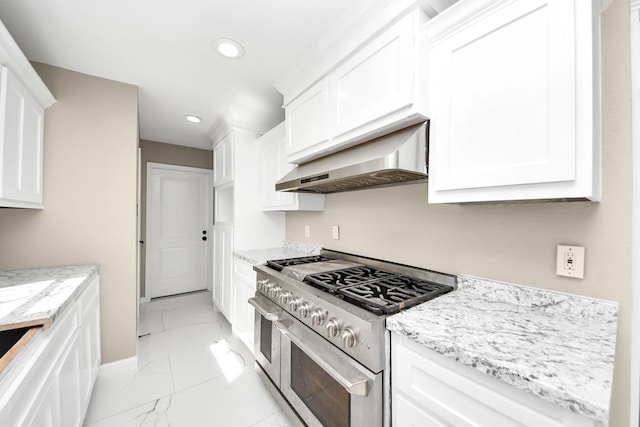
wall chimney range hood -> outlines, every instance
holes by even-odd
[[[306,163],[299,165],[276,183],[276,191],[319,193],[329,193],[349,191],[368,188],[422,182],[427,181],[428,138],[428,121],[427,121],[389,134]]]

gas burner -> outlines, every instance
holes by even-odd
[[[399,274],[363,265],[361,266],[307,275],[304,282],[322,290],[331,293],[344,300],[361,307],[376,314],[391,314],[429,300],[452,290],[451,286],[438,284]]]
[[[302,257],[267,261],[267,265],[276,270],[279,271],[286,267],[311,263],[329,261],[332,259],[318,254],[314,256]]]
[[[378,280],[382,278],[394,276],[396,274],[386,271],[377,269],[367,266],[360,266],[350,268],[314,274],[306,276],[305,282],[321,289],[326,290],[331,293],[335,293],[339,288],[356,285],[373,281]]]
[[[421,281],[405,276],[394,276],[376,281],[338,289],[337,293],[347,300],[377,314],[389,314],[396,313],[405,308],[411,307],[453,290],[450,286]]]

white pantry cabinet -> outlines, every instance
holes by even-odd
[[[393,19],[369,41],[346,57],[323,78],[285,106],[287,129],[287,160],[291,163],[302,163],[424,120],[426,116],[425,49],[420,34],[421,27],[429,18],[418,6],[398,19]]]
[[[480,427],[595,427],[600,425],[594,420],[575,414],[568,409],[551,403],[459,363],[416,343],[397,333],[392,333],[391,377],[392,387],[392,425],[397,426]]]
[[[100,349],[99,278],[96,276],[82,293],[49,328],[40,331],[18,355],[0,383],[0,417],[5,425],[20,426],[77,427],[82,425],[89,403],[91,394],[101,360]]]
[[[0,22],[0,207],[43,208],[43,158],[44,110],[56,101],[53,97],[4,26]]]
[[[258,134],[252,131],[235,127],[219,134],[224,135],[213,146],[214,156],[215,222],[213,228],[213,302],[230,322],[233,322],[234,309],[233,300],[236,292],[233,277],[233,252],[238,250],[257,249],[281,246],[284,235],[284,214],[280,212],[263,212],[261,204],[260,161],[258,154]]]
[[[428,115],[430,120],[429,203],[556,199],[600,200],[600,132],[599,21],[601,2],[597,0],[479,0],[459,2],[424,25],[428,46],[430,68],[429,79]]]
[[[262,186],[261,197],[263,211],[324,211],[325,195],[275,191],[276,182],[296,166],[286,162],[286,143],[285,130],[286,122],[283,122],[258,139],[258,143],[260,162],[260,181]]]
[[[214,186],[220,186],[233,181],[234,175],[234,152],[233,148],[234,144],[234,136],[233,132],[229,132],[214,148],[213,152],[214,158]]]

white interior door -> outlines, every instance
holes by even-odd
[[[210,238],[211,192],[212,170],[153,163],[147,163],[147,211],[146,296],[151,298],[206,289],[208,282],[208,264],[210,248]]]

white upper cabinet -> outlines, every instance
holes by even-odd
[[[429,174],[429,203],[554,199],[587,199],[597,201],[600,196],[599,21],[599,2],[582,0],[477,0],[458,3],[424,25],[429,49],[428,115],[431,120]]]
[[[285,108],[287,143],[287,153],[291,161],[307,158],[320,147],[326,146],[329,141],[329,105],[330,101],[329,92],[329,78],[325,77],[306,91]]]
[[[421,26],[428,20],[426,13],[417,6],[399,17],[388,16],[387,24],[380,28],[363,44],[341,60],[320,80],[285,106],[287,127],[287,160],[291,163],[303,163],[421,121],[426,118],[426,85],[425,62],[426,50],[419,35]]]
[[[4,26],[0,22],[0,108],[0,207],[43,208],[43,158],[44,110],[56,101],[21,51]]]
[[[416,20],[420,10],[416,10],[404,17],[350,57],[330,74],[330,92],[335,95],[331,98],[331,131],[334,138],[339,137],[358,129],[374,121],[383,121],[386,116],[411,105],[419,99],[414,92],[415,83],[414,77],[416,57],[415,50]]]
[[[213,150],[214,162],[214,186],[218,187],[233,181],[234,177],[234,151],[233,147],[234,143],[233,132],[229,132],[224,138],[215,145]]]
[[[293,169],[294,165],[287,163],[286,156],[285,121],[258,139],[260,163],[261,201],[263,211],[286,211],[301,210],[320,211],[324,210],[325,195],[275,191],[276,182]]]

